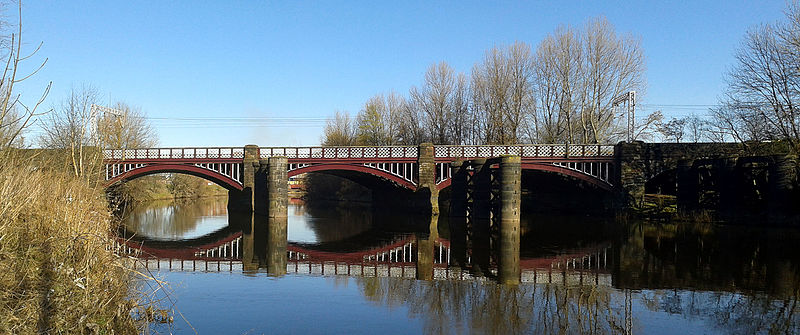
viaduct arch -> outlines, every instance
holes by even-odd
[[[240,199],[242,211],[258,211],[254,205],[268,200],[270,194],[277,198],[281,187],[286,188],[287,177],[309,172],[328,172],[341,171],[369,175],[411,191],[417,196],[428,199],[419,202],[420,208],[438,214],[438,193],[452,184],[453,162],[477,160],[505,156],[519,156],[522,170],[536,170],[563,175],[612,192],[616,208],[636,208],[642,204],[646,182],[666,172],[678,169],[682,162],[713,158],[785,154],[790,152],[783,143],[700,143],[682,144],[666,143],[622,142],[616,145],[583,145],[561,144],[533,145],[436,145],[369,147],[260,147],[253,145],[241,147],[113,149],[104,151],[107,185],[128,181],[145,175],[163,172],[191,174],[214,182],[228,189],[232,198]]]

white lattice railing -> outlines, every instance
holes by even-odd
[[[352,147],[268,147],[260,148],[260,158],[266,158],[278,156],[290,158],[309,158],[332,159],[361,159],[390,158],[416,158],[418,155],[418,148],[414,146],[392,146],[364,147],[354,146]]]
[[[109,149],[103,151],[105,159],[120,160],[143,159],[236,159],[244,157],[244,148],[240,147],[210,147],[206,148],[154,148],[132,149]]]
[[[462,159],[495,157],[503,155],[518,155],[524,157],[564,157],[568,158],[591,157],[610,157],[614,155],[614,145],[577,145],[555,144],[536,144],[534,145],[445,145],[435,146],[435,158],[441,158]],[[381,146],[323,147],[267,147],[259,148],[259,158],[266,158],[279,156],[294,159],[412,159],[418,156],[419,149],[415,146]],[[114,149],[104,150],[104,158],[109,159],[119,160],[138,159],[235,159],[244,157],[244,148],[238,147],[215,147],[213,148],[154,148],[132,149]]]
[[[497,157],[503,155],[518,155],[522,157],[610,157],[614,155],[614,145],[608,145],[539,144],[533,145],[476,145],[470,146],[452,145],[435,146],[435,158],[480,158]]]

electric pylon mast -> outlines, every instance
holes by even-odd
[[[622,105],[626,109],[625,112],[627,115],[627,142],[631,142],[634,140],[635,132],[635,99],[636,91],[630,91],[615,98],[612,102],[612,108],[616,108]]]
[[[97,142],[98,138],[98,124],[100,113],[105,114],[109,114],[113,115],[117,117],[123,117],[124,112],[121,110],[99,105],[91,104],[90,109],[90,116],[91,138]]]

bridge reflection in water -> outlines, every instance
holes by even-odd
[[[205,236],[173,241],[123,234],[118,245],[119,251],[139,256],[141,267],[179,272],[201,272],[215,277],[219,272],[255,276],[263,273],[289,280],[299,274],[355,281],[365,300],[384,306],[407,306],[411,317],[423,318],[426,333],[466,332],[465,328],[488,333],[631,333],[638,329],[647,332],[660,329],[646,326],[668,320],[674,332],[701,330],[707,333],[798,333],[800,324],[796,315],[800,293],[800,256],[794,244],[798,237],[794,232],[697,225],[662,225],[643,223],[582,222],[563,219],[527,218],[516,254],[505,254],[491,231],[482,236],[481,229],[429,218],[404,219],[407,222],[387,222],[376,214],[363,213],[349,217],[353,222],[362,219],[370,223],[359,229],[351,222],[346,235],[336,234],[336,222],[327,222],[318,228],[319,241],[290,243],[286,219],[249,215],[228,217],[228,225]],[[503,266],[519,267],[519,285],[502,285]],[[388,233],[386,227],[404,227]]]
[[[611,285],[609,257],[610,242],[574,249],[558,255],[520,258],[518,248],[511,254],[495,253],[491,255],[468,248],[464,239],[460,241],[439,237],[437,216],[427,219],[430,223],[423,232],[400,233],[353,251],[346,243],[303,243],[287,242],[287,217],[267,217],[252,214],[232,215],[227,227],[202,237],[177,241],[165,241],[123,235],[116,241],[119,252],[137,256],[140,260],[139,266],[157,270],[163,269],[189,271],[241,271],[248,273],[264,271],[271,275],[299,274],[322,275],[339,275],[363,277],[389,277],[431,280],[496,280],[502,271],[498,266],[521,267],[519,281],[527,283],[599,284]],[[486,271],[473,263],[473,254],[480,254],[481,261],[490,265]],[[491,236],[472,236],[473,241],[482,239],[490,243]],[[460,251],[460,255],[453,255],[454,250]],[[512,262],[503,262],[507,258]]]

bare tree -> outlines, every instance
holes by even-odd
[[[798,22],[788,24],[764,25],[752,29],[748,32],[742,45],[735,53],[736,64],[726,75],[728,86],[719,107],[712,110],[713,126],[720,132],[738,141],[757,140],[786,140],[795,147],[800,137],[800,117],[795,108],[798,102],[800,85],[800,76],[798,76],[797,39],[791,33]],[[790,21],[798,18],[796,4],[789,8],[788,15]]]
[[[639,39],[630,35],[622,36],[617,36],[614,27],[604,18],[598,18],[591,21],[585,28],[584,37],[585,73],[582,88],[581,123],[583,130],[583,138],[585,143],[598,143],[610,139],[617,121],[612,106],[612,100],[622,93],[638,89],[640,93],[644,86],[644,75],[645,67],[644,56]]]
[[[410,99],[414,102],[410,107],[418,109],[419,113],[422,117],[422,123],[429,133],[428,137],[435,143],[440,144],[450,144],[454,142],[452,137],[451,130],[454,129],[455,117],[455,106],[454,100],[456,96],[457,81],[455,72],[446,62],[441,62],[430,66],[426,72],[424,84],[421,88],[412,87],[410,91]]]
[[[686,122],[686,128],[689,136],[689,140],[695,143],[699,142],[708,137],[708,133],[709,131],[707,121],[695,114],[691,114],[691,115],[685,118]]]
[[[664,136],[666,140],[674,140],[677,144],[681,141],[685,133],[685,129],[687,121],[683,118],[673,118],[667,122],[662,124],[659,128],[659,132]]]
[[[422,109],[419,105],[419,102],[413,99],[407,99],[400,109],[400,118],[398,122],[397,144],[414,145],[430,140],[424,129],[423,122],[424,117]]]
[[[392,99],[376,96],[368,102],[358,119],[361,139],[371,138],[371,142],[413,144],[429,141],[440,144],[507,144],[523,142],[556,143],[605,143],[613,140],[621,134],[621,119],[612,108],[612,100],[622,93],[634,90],[641,91],[644,84],[644,57],[639,40],[629,35],[619,36],[607,20],[601,18],[590,21],[582,30],[563,26],[543,40],[533,54],[529,45],[519,41],[507,47],[494,47],[486,52],[482,61],[474,65],[469,78],[462,74],[457,74],[446,62],[431,65],[426,72],[423,86],[410,88],[408,101],[397,97],[398,104],[391,104]],[[658,115],[637,128],[640,135],[651,134]],[[372,136],[380,132],[389,133],[378,137]]]
[[[535,65],[536,99],[540,108],[532,117],[538,142],[598,143],[612,141],[618,132],[620,118],[612,108],[612,100],[624,92],[643,89],[645,81],[644,76],[645,67],[644,56],[639,39],[629,35],[619,36],[612,25],[604,18],[598,18],[591,21],[581,30],[563,26],[544,39],[537,49]]]
[[[384,120],[389,141],[387,144],[392,145],[401,143],[401,132],[404,115],[404,113],[407,108],[407,104],[405,98],[393,91],[385,96],[386,115]]]
[[[22,54],[22,32],[23,28],[22,15],[22,6],[21,1],[18,5],[18,13],[16,25],[16,32],[7,37],[0,39],[0,53],[5,59],[5,66],[0,81],[0,150],[22,144],[22,134],[31,124],[34,117],[41,114],[37,112],[49,92],[52,82],[47,85],[39,99],[34,103],[29,105],[22,102],[20,95],[14,92],[14,85],[27,79],[36,74],[47,63],[46,59],[31,72],[26,74],[19,73],[22,63],[34,55],[40,48],[41,44],[29,54]]]
[[[345,146],[354,145],[356,140],[354,123],[348,114],[345,112],[336,111],[333,117],[327,120],[322,141],[322,145],[327,146]]]
[[[534,71],[533,59],[529,46],[522,42],[517,42],[506,48],[496,47],[486,52],[483,62],[474,65],[471,80],[472,108],[475,115],[475,121],[482,127],[479,131],[484,143],[510,144],[519,142],[523,132],[521,128],[525,123],[525,119],[534,109],[535,103],[532,97],[532,82]]]
[[[390,136],[386,126],[387,122],[389,118],[388,111],[383,95],[378,94],[372,97],[365,103],[364,107],[358,114],[356,120],[357,133],[356,135],[358,145],[387,145],[390,141]]]
[[[84,85],[78,89],[73,87],[67,97],[58,104],[53,106],[51,113],[42,119],[43,134],[39,139],[40,144],[43,148],[58,149],[64,150],[68,156],[67,160],[73,173],[77,176],[81,176],[86,172],[86,168],[99,158],[96,152],[86,150],[87,146],[98,146],[96,139],[91,139],[91,105],[97,101],[98,93],[96,89],[88,85]]]
[[[469,103],[470,89],[468,80],[465,74],[459,73],[456,77],[455,88],[451,102],[453,121],[447,124],[452,128],[448,131],[451,135],[453,144],[478,144],[474,135],[475,130],[472,122],[474,118]]]
[[[663,119],[663,113],[659,110],[649,114],[641,121],[635,123],[634,127],[634,131],[633,140],[652,140],[655,136],[656,132],[658,132],[662,125]]]
[[[576,82],[580,79],[581,70],[579,61],[582,50],[580,43],[580,38],[574,29],[562,27],[556,30],[553,35],[547,36],[537,47],[535,63],[535,74],[537,101],[540,108],[534,116],[535,128],[535,136],[538,142],[544,143],[567,142],[576,143],[575,129],[577,116]]]
[[[98,135],[101,147],[109,148],[142,148],[155,146],[158,141],[156,135],[140,109],[131,107],[127,104],[123,102],[118,102],[114,104],[113,108],[120,111],[121,115],[105,114],[99,118],[98,125]]]

